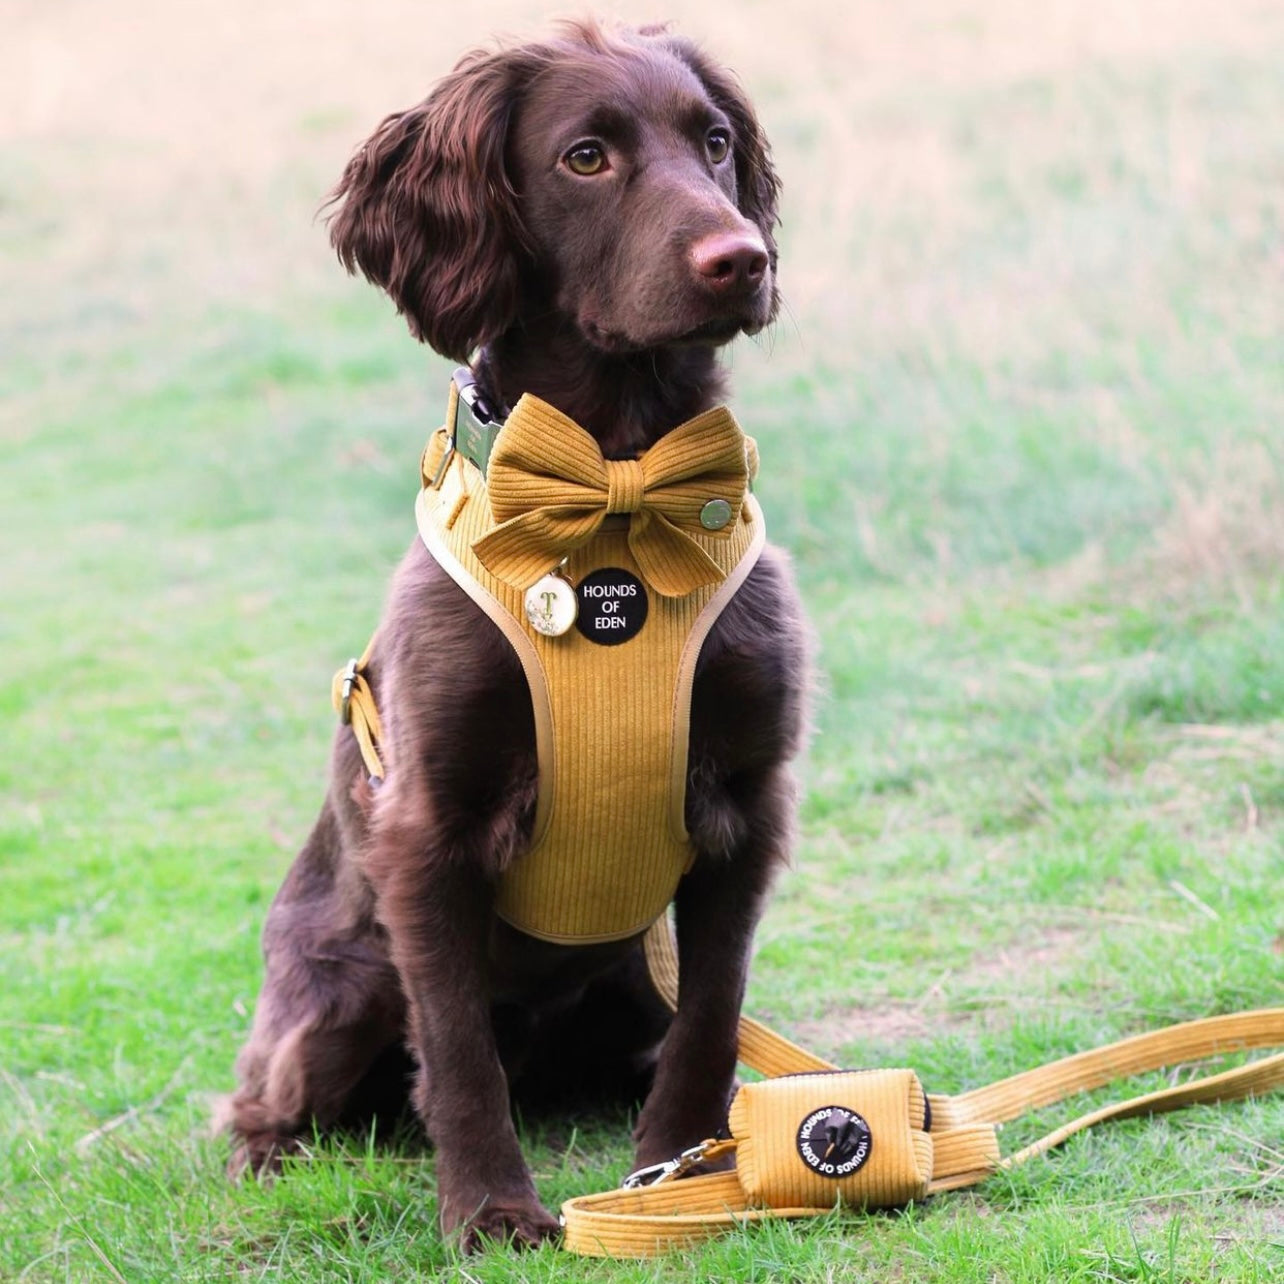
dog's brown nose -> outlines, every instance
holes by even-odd
[[[755,288],[762,279],[768,265],[768,257],[765,246],[757,236],[743,232],[719,232],[704,237],[693,245],[690,252],[690,260],[695,271],[706,286],[719,293],[730,293],[737,290]]]

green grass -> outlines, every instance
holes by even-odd
[[[968,5],[952,17],[911,7],[832,30],[747,6],[779,50],[731,30],[729,52],[756,93],[787,182],[782,275],[789,308],[772,338],[733,352],[738,413],[762,447],[760,493],[774,537],[792,552],[817,635],[818,678],[798,851],[761,928],[748,1010],[849,1065],[914,1065],[933,1091],[954,1092],[1125,1034],[1200,1015],[1284,1003],[1284,294],[1280,290],[1284,27],[1268,8],[1231,0],[1218,8],[1180,5],[1139,44],[1109,5],[1088,4],[1083,48],[1023,26],[1020,7]],[[325,1138],[275,1186],[228,1186],[207,1119],[246,1031],[260,977],[257,931],[323,791],[332,669],[367,640],[391,569],[410,538],[417,454],[440,409],[446,366],[418,351],[374,292],[342,279],[310,217],[351,142],[395,101],[372,79],[350,97],[258,52],[209,114],[224,207],[190,179],[182,44],[172,71],[121,62],[171,88],[172,134],[93,119],[0,133],[0,249],[13,286],[0,293],[4,463],[0,814],[0,1280],[321,1280],[1260,1281],[1284,1278],[1284,1097],[1115,1125],[969,1193],[942,1196],[903,1213],[765,1226],[654,1264],[583,1263],[548,1250],[459,1261],[436,1233],[433,1164],[416,1136]],[[524,1119],[527,1150],[546,1203],[613,1185],[628,1166],[628,1117]],[[257,167],[231,91],[259,107],[288,159]],[[1084,1106],[1078,1101],[1005,1130],[1009,1150]],[[58,18],[92,70],[120,61]]]

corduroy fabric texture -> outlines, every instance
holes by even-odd
[[[745,1197],[753,1206],[830,1208],[837,1203],[860,1208],[897,1207],[926,1195],[933,1173],[933,1142],[926,1130],[926,1099],[920,1082],[912,1070],[895,1069],[789,1075],[742,1086],[731,1104],[728,1128],[737,1141],[736,1164]],[[857,1113],[869,1125],[868,1155],[850,1175],[833,1177],[805,1162],[800,1151],[800,1122],[830,1106]],[[827,1158],[817,1143],[816,1159]]]
[[[757,560],[765,539],[760,508],[744,488],[754,456],[729,411],[710,412],[673,431],[628,470],[602,469],[606,487],[574,501],[582,510],[566,526],[537,506],[533,525],[557,535],[529,560],[503,543],[487,546],[498,575],[473,551],[513,523],[516,459],[528,456],[542,442],[539,470],[556,458],[578,473],[594,473],[585,445],[602,460],[593,439],[549,405],[525,395],[498,436],[486,477],[458,453],[440,470],[448,447],[444,428],[434,435],[424,456],[417,513],[421,537],[436,559],[500,627],[518,654],[532,693],[541,788],[531,849],[504,874],[496,911],[513,926],[545,940],[583,944],[627,937],[645,929],[665,910],[693,856],[683,822],[690,698],[695,663],[709,629]],[[640,578],[649,591],[646,621],[637,635],[618,645],[598,645],[576,630],[548,638],[531,627],[524,611],[525,590],[564,557],[572,584],[600,568],[617,568]],[[698,521],[701,503],[728,497],[718,478],[736,469],[740,471],[733,519],[719,532],[702,531]],[[682,512],[696,517],[679,532],[669,518],[648,508],[650,487],[676,486]],[[669,586],[694,565],[704,583],[681,596],[658,593],[649,576],[659,574]],[[528,487],[527,499],[537,504],[587,485],[550,482],[540,474]],[[695,480],[701,439],[712,444],[714,482],[706,493]],[[507,497],[501,508],[508,526],[497,527],[487,480],[499,475]],[[676,540],[699,556],[669,556]],[[650,534],[638,540],[638,521],[648,522]],[[518,436],[521,450],[510,448],[510,430]],[[629,513],[609,514],[610,506],[629,506]],[[671,436],[681,443],[676,452],[665,447]],[[662,468],[651,465],[660,450]]]
[[[559,563],[567,552],[584,546],[598,533],[608,515],[628,515],[628,546],[648,587],[666,597],[685,597],[699,588],[721,582],[727,570],[710,550],[700,516],[711,500],[724,502],[729,516],[723,529],[733,532],[747,490],[749,462],[744,436],[727,407],[716,407],[671,430],[638,459],[605,460],[592,436],[555,408],[527,394],[520,399],[495,442],[484,479],[495,526],[474,541],[473,550],[482,564],[506,584],[524,590]]]

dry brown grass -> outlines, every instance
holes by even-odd
[[[1195,584],[1232,589],[1243,603],[1252,600],[1252,585],[1265,574],[1277,573],[1284,564],[1284,458],[1261,443],[1225,444],[1214,453],[1204,476],[1179,478],[1174,484],[1175,506],[1170,518],[1156,533],[1155,565],[1162,582],[1186,587]]]

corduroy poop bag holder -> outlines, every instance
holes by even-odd
[[[706,1143],[678,1160],[673,1171],[735,1150],[735,1169],[571,1200],[565,1210],[567,1249],[591,1255],[641,1256],[699,1241],[741,1222],[765,1216],[805,1217],[832,1210],[837,1203],[863,1209],[899,1207],[928,1195],[934,1171],[934,1138],[927,1129],[931,1109],[917,1074],[908,1068],[787,1075],[741,1086],[732,1103],[728,1121],[731,1140]],[[991,1128],[966,1130],[982,1158],[998,1159]]]
[[[777,1208],[832,1208],[836,1202],[860,1208],[896,1207],[926,1196],[933,1173],[933,1139],[926,1129],[929,1108],[923,1087],[913,1070],[894,1069],[785,1076],[741,1087],[733,1101],[728,1126],[736,1142],[737,1175],[749,1203]]]
[[[773,1208],[830,1208],[841,1202],[855,1208],[895,1208],[926,1195],[932,1179],[932,1135],[927,1131],[928,1097],[913,1070],[860,1070],[812,1075],[788,1075],[743,1086],[733,1100],[728,1125],[736,1144],[736,1171],[748,1203]]]

